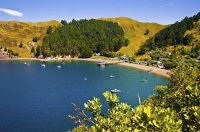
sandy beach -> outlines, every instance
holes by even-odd
[[[126,63],[119,63],[119,65],[121,65],[131,67],[142,70],[148,72],[156,74],[164,77],[169,78],[169,75],[166,73],[171,72],[169,70],[157,68],[156,67],[146,66],[138,64]]]
[[[29,58],[11,58],[9,59],[0,59],[1,60],[30,60],[45,61],[54,61],[59,60],[57,61],[64,60],[78,60],[89,61],[100,62],[104,61],[109,62],[116,62],[116,64],[124,66],[126,66],[134,68],[148,72],[150,71],[150,73],[156,74],[164,77],[169,78],[169,75],[167,73],[171,71],[167,70],[154,67],[141,65],[140,64],[136,64],[124,62],[113,60],[104,59],[100,59],[96,58],[98,59],[88,58],[89,59],[81,58],[59,58],[49,59],[45,59]]]

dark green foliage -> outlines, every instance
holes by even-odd
[[[196,45],[196,46],[193,51],[196,53],[196,56],[200,56],[200,44]]]
[[[67,23],[67,21],[63,20],[61,20],[61,24],[66,25]]]
[[[148,35],[149,34],[149,30],[147,29],[145,33],[144,34],[144,35]]]
[[[122,28],[116,23],[110,22],[111,21],[94,20],[96,19],[86,20],[87,19],[77,21],[73,19],[72,22],[68,23],[64,20],[60,21],[64,26],[56,28],[56,30],[52,33],[47,36],[43,39],[42,48],[43,46],[42,52],[45,56],[68,55],[87,58],[92,56],[93,53],[99,53],[103,51],[114,52],[118,51],[122,46],[126,46],[130,43],[129,42],[128,40],[124,38],[124,32]]]
[[[178,64],[180,61],[181,60],[177,59],[171,58],[171,59],[164,61],[164,65],[165,69],[169,69],[176,68]]]
[[[151,54],[150,55],[151,59],[154,60],[159,60],[159,58],[169,58],[169,55],[162,53],[153,53]]]
[[[35,48],[33,46],[31,49],[31,53],[34,53],[35,55]]]
[[[36,51],[35,56],[38,57],[41,53],[41,46],[37,46],[36,49]]]
[[[5,53],[7,50],[6,46],[4,49]]]
[[[183,43],[186,45],[190,45],[190,43],[191,43],[193,38],[192,34],[187,34],[184,39]]]
[[[46,31],[46,34],[48,34],[52,33],[52,28],[53,27],[49,26]]]
[[[15,53],[13,50],[9,49],[8,48],[7,52],[9,55],[9,57],[16,56],[18,56],[18,53]]]
[[[37,42],[39,39],[39,37],[35,37],[31,40],[34,42]]]
[[[188,30],[192,29],[194,26],[194,22],[196,22],[200,19],[199,15],[200,13],[198,13],[198,14],[192,17],[185,17],[181,22],[177,22],[162,30],[156,34],[155,35],[154,37],[151,37],[145,41],[145,42],[140,48],[137,53],[137,55],[140,55],[145,53],[148,51],[153,50],[156,48],[161,48],[169,46],[173,46],[175,44],[182,44],[189,45],[191,42],[193,37],[190,35],[189,34],[184,37],[185,32]]]
[[[19,46],[19,48],[22,48],[23,47],[23,43],[21,42]]]

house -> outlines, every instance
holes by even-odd
[[[159,58],[159,61],[168,60],[170,59],[168,58]]]
[[[161,51],[157,50],[152,50],[153,53],[161,53]]]
[[[100,56],[100,53],[95,53],[94,56]]]
[[[171,52],[169,52],[165,51],[166,52],[162,52],[164,53],[162,54],[171,55]]]
[[[161,62],[156,60],[151,60],[150,63],[152,64],[156,64],[157,65],[161,64]]]

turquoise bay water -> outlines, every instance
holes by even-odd
[[[121,93],[118,93],[121,102],[126,102],[133,107],[138,106],[138,101],[137,94],[139,94],[142,100],[147,99],[149,95],[154,93],[153,88],[158,85],[166,85],[167,79],[157,75],[130,68],[117,65],[112,65],[104,67],[99,67],[96,62],[78,61],[66,61],[63,65],[61,61],[49,62],[27,61],[30,65],[24,65],[24,60],[22,61],[0,61],[0,131],[7,132],[65,132],[68,130],[73,129],[76,125],[72,120],[68,118],[68,114],[75,115],[77,114],[70,102],[73,102],[83,109],[83,104],[89,100],[92,100],[94,96],[100,98],[103,105],[103,112],[107,112],[108,106],[103,97],[102,93],[116,88],[121,90]],[[141,82],[142,78],[149,81],[145,83]],[[114,75],[116,78],[109,78],[110,75]],[[40,66],[45,62],[46,67]],[[61,69],[56,67],[61,64]]]

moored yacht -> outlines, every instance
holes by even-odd
[[[111,92],[116,93],[122,92],[121,91],[117,89],[113,89],[112,91],[111,89]]]
[[[115,76],[111,75],[110,74],[110,78],[115,78]]]

